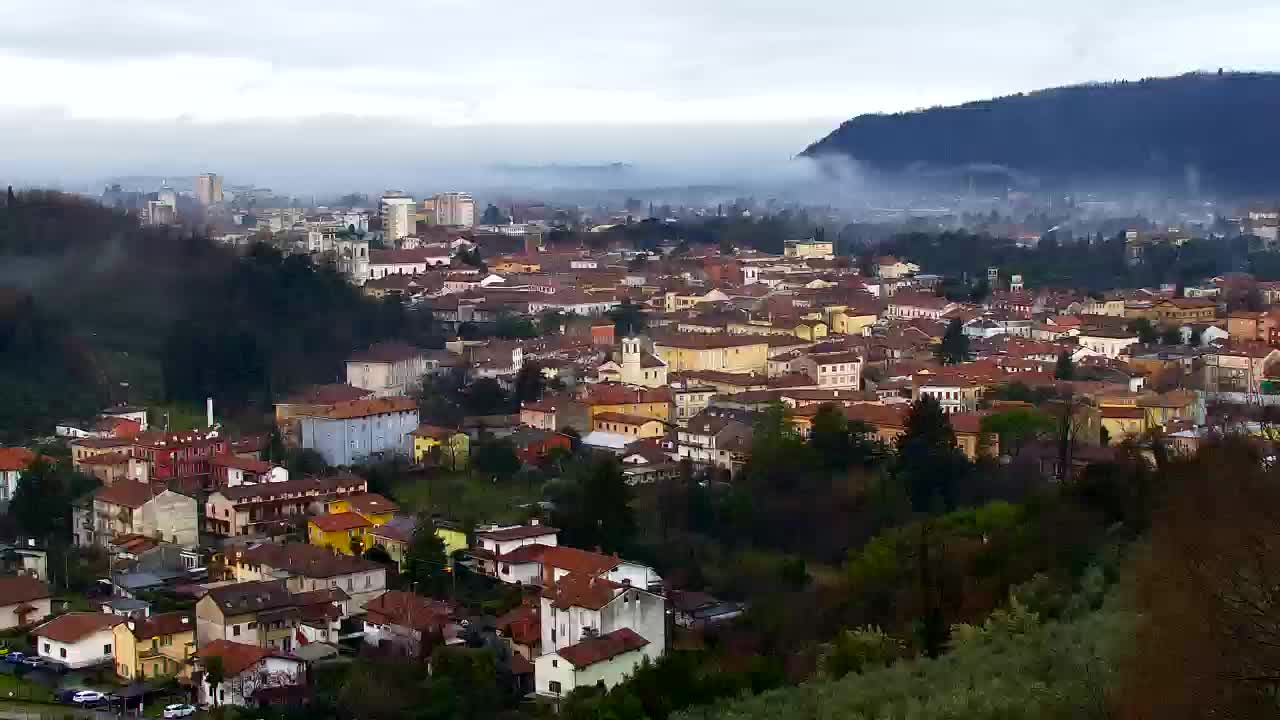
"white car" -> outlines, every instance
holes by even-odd
[[[167,719],[189,717],[195,713],[196,708],[189,704],[172,704],[165,707],[163,713],[163,718]]]
[[[103,701],[106,697],[102,692],[90,690],[84,690],[76,693],[72,698],[73,703],[78,704],[95,704]]]

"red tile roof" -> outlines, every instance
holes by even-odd
[[[565,546],[549,547],[544,553],[543,558],[544,564],[571,572],[576,572],[593,575],[599,575],[618,566],[621,561],[616,557]]]
[[[345,512],[333,514],[314,516],[309,521],[323,532],[341,532],[364,527],[371,527],[372,523],[360,515],[354,512]]]
[[[351,419],[383,414],[417,411],[417,404],[414,399],[406,397],[383,397],[335,404],[327,409],[314,413],[314,416],[330,419]]]
[[[453,606],[447,602],[422,597],[413,593],[402,591],[389,591],[367,603],[367,609],[369,622],[379,624],[394,624],[419,630],[434,631],[449,623],[454,610]]]
[[[121,480],[107,487],[103,487],[96,491],[94,495],[95,499],[109,503],[135,509],[139,508],[156,496],[166,491],[164,486],[154,487],[150,484],[131,480]]]
[[[37,457],[36,453],[24,448],[13,447],[15,448],[0,448],[0,471],[18,471],[26,469]]]
[[[211,465],[232,468],[258,475],[266,474],[272,469],[272,463],[228,454],[214,455],[210,460]]]
[[[47,598],[51,596],[48,586],[43,582],[30,576],[23,575],[19,576],[0,576],[0,606],[28,602],[32,600]]]
[[[615,582],[586,573],[569,573],[544,590],[543,595],[551,601],[552,608],[565,609],[576,607],[598,610],[610,603],[624,586]]]
[[[323,384],[310,387],[276,404],[319,405],[329,405],[363,399],[374,394],[370,391],[343,384]]]
[[[151,616],[135,626],[134,634],[136,638],[143,639],[176,634],[189,631],[194,632],[196,628],[195,621],[192,613],[185,611],[175,611],[177,612],[162,613]]]
[[[542,525],[524,525],[496,530],[476,532],[476,537],[498,541],[506,541],[533,538],[548,535],[553,535],[559,532],[558,528]]]
[[[267,648],[220,639],[208,643],[199,648],[197,656],[203,659],[214,657],[222,658],[223,670],[228,678],[233,677],[253,667],[266,658],[270,657],[289,658],[290,656],[278,653]]]
[[[623,628],[598,637],[587,639],[558,651],[559,656],[569,662],[577,669],[581,669],[628,652],[638,650],[649,644],[647,640],[630,628]]]
[[[64,643],[74,643],[94,632],[112,627],[126,621],[121,617],[105,613],[71,612],[53,619],[32,631],[33,635]]]
[[[373,514],[394,513],[400,510],[398,505],[389,499],[377,493],[362,493],[344,498],[354,512],[365,514]]]

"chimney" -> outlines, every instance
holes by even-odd
[[[211,396],[206,398],[207,427],[211,429],[214,425],[213,400]]]
[[[535,517],[530,519],[530,524],[533,526],[537,526],[541,523],[540,522],[539,518]]]
[[[189,617],[185,615],[181,617],[181,624],[186,625],[188,625],[190,621]]]

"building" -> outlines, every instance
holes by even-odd
[[[115,652],[114,627],[125,622],[124,618],[112,614],[81,612],[71,612],[59,616],[35,628],[31,634],[38,656],[68,668],[79,669],[114,662]]]
[[[690,418],[685,426],[677,429],[677,452],[680,459],[687,459],[694,463],[735,470],[743,466],[747,460],[752,436],[751,414],[738,411],[727,411],[716,408],[710,408]]]
[[[368,520],[375,527],[384,524],[394,518],[401,508],[396,503],[378,493],[360,493],[332,500],[326,503],[326,513],[333,514],[351,512],[357,513]]]
[[[335,405],[326,411],[299,418],[302,447],[316,450],[330,466],[347,466],[379,454],[408,455],[410,434],[419,427],[417,401],[407,397],[383,397]]]
[[[129,454],[145,461],[148,465],[148,477],[154,480],[163,481],[172,479],[185,480],[195,485],[189,489],[198,489],[208,484],[212,468],[210,462],[214,456],[226,454],[229,450],[228,440],[213,429],[206,431],[168,432],[157,431],[141,433],[133,438]]]
[[[341,512],[311,517],[308,522],[308,542],[312,545],[348,556],[361,554],[367,549],[366,536],[375,526],[368,520],[355,512]]]
[[[858,352],[838,352],[803,355],[792,361],[792,369],[802,372],[810,377],[820,388],[857,389],[861,386],[861,374],[864,360]]]
[[[381,200],[381,210],[383,217],[383,233],[388,240],[397,241],[414,233],[416,229],[416,202],[413,198],[395,195],[385,195]]]
[[[467,227],[473,227],[475,223],[475,202],[470,194],[459,192],[446,192],[434,195],[434,224],[440,226]]]
[[[940,320],[945,315],[958,307],[956,303],[950,301],[943,297],[918,293],[901,292],[897,294],[889,301],[886,311],[886,317],[900,320],[921,319]]]
[[[401,342],[386,342],[373,345],[366,350],[353,354],[346,362],[346,373],[347,385],[380,397],[408,395],[417,390],[430,366],[426,351]],[[313,406],[305,410],[301,409],[295,410],[295,417],[305,414],[314,414],[319,409]],[[333,403],[351,402],[355,400],[347,400]]]
[[[1270,374],[1274,374],[1280,359],[1280,351],[1261,343],[1232,341],[1203,355],[1203,388],[1208,393],[1259,393]]]
[[[619,360],[608,360],[597,368],[599,379],[604,382],[618,382],[628,385],[654,388],[666,386],[668,382],[667,365],[663,360],[643,348],[641,339],[637,337],[623,338]]]
[[[51,595],[48,585],[37,578],[26,575],[0,576],[0,632],[28,626],[41,621],[51,614]]]
[[[1160,324],[1171,325],[1181,325],[1187,323],[1209,321],[1214,320],[1217,310],[1217,304],[1215,300],[1196,298],[1171,298],[1154,303],[1151,308],[1151,313],[1153,320]]]
[[[149,464],[143,460],[123,452],[98,453],[78,461],[79,470],[95,477],[106,487],[122,481],[145,483],[149,482]]]
[[[228,641],[290,652],[294,646],[297,629],[301,622],[301,612],[295,599],[283,580],[244,582],[211,588],[196,604],[197,647],[203,648],[216,641]]]
[[[1258,312],[1246,311],[1236,311],[1229,314],[1227,321],[1227,331],[1230,339],[1234,341],[1251,342],[1259,342],[1274,346],[1280,345],[1280,309],[1272,309],[1265,311]]]
[[[196,624],[193,614],[187,610],[150,615],[141,619],[130,619],[113,627],[113,635],[115,646],[115,670],[118,677],[126,681],[161,678],[173,676],[188,677],[190,670],[190,659],[196,649]]]
[[[24,448],[15,447],[13,448],[0,448],[0,507],[7,507],[7,503],[13,498],[20,483],[22,474],[37,457],[36,453]]]
[[[471,552],[479,561],[479,570],[493,577],[498,577],[496,558],[507,555],[520,547],[536,545],[541,546],[557,546],[558,529],[540,524],[535,521],[531,525],[492,527],[485,529],[478,529],[475,533],[475,546]]]
[[[788,258],[807,259],[811,258],[830,259],[834,257],[835,246],[833,242],[813,239],[805,240],[789,240],[784,242],[784,256]]]
[[[631,441],[648,438],[662,437],[666,431],[666,424],[661,421],[643,416],[630,415],[621,413],[604,412],[594,415],[592,431],[615,433],[625,436]]]
[[[1078,337],[1079,346],[1084,349],[1111,359],[1118,358],[1124,348],[1138,343],[1139,339],[1136,333],[1120,330],[1097,329],[1082,329]]]
[[[560,698],[580,687],[599,687],[610,688],[620,683],[633,674],[646,658],[656,661],[661,655],[648,640],[629,628],[622,628],[602,635],[592,636],[579,643],[537,657],[535,661],[535,677],[536,691],[539,695]]]
[[[201,645],[194,664],[201,673],[201,680],[197,687],[198,701],[203,705],[248,707],[263,705],[301,702],[306,696],[305,663],[285,650],[281,651],[227,640],[220,640]],[[215,657],[220,659],[224,680],[215,687],[211,685],[206,670],[209,660]]]
[[[769,344],[764,337],[722,334],[676,333],[654,338],[654,354],[664,362],[669,372],[701,371],[706,370],[734,373],[755,373],[765,376],[768,370]]]
[[[73,531],[76,544],[82,547],[105,547],[117,536],[135,534],[158,538],[181,546],[190,547],[198,544],[198,510],[195,498],[152,484],[124,480],[109,486],[99,488],[74,509]]]
[[[429,270],[448,268],[451,262],[451,255],[448,250],[442,250],[431,248],[415,248],[411,249],[397,249],[369,250],[368,279],[375,280],[396,276],[413,276],[425,273]]]
[[[411,433],[413,445],[412,450],[413,461],[418,464],[429,463],[455,470],[466,468],[468,464],[470,439],[466,433],[456,430],[425,424],[420,426]]]
[[[399,655],[412,658],[428,657],[433,648],[456,639],[460,625],[454,620],[455,608],[451,603],[422,597],[412,592],[388,591],[370,601],[366,608],[364,623],[364,643],[392,649]]]
[[[253,537],[284,533],[283,526],[293,519],[323,512],[328,502],[337,498],[367,492],[367,480],[354,475],[346,474],[322,478],[308,477],[280,483],[243,485],[216,490],[207,497],[204,509],[205,530],[211,535],[223,537]]]
[[[212,173],[205,173],[195,177],[194,191],[197,202],[206,207],[223,202],[223,178],[219,175]]]
[[[380,564],[360,557],[335,554],[329,549],[301,543],[258,543],[226,552],[226,564],[240,583],[283,579],[288,590],[295,593],[326,589],[342,589],[349,595],[353,607],[357,609],[386,590],[386,567]]]

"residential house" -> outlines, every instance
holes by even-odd
[[[367,480],[354,475],[343,474],[324,478],[309,477],[280,483],[245,485],[218,490],[209,494],[204,507],[205,529],[212,535],[224,537],[239,537],[267,535],[291,520],[322,512],[327,501],[367,491]]]
[[[354,512],[339,512],[339,513],[314,516],[308,520],[308,542],[312,545],[330,550],[348,556],[362,554],[369,545],[366,538],[374,526],[369,520]]]
[[[79,669],[113,662],[115,656],[114,627],[125,622],[124,618],[112,614],[81,612],[71,612],[58,616],[31,631],[32,641],[38,656],[72,669]]]
[[[0,632],[28,626],[41,621],[51,614],[51,595],[48,585],[40,579],[25,574],[13,576],[0,576]]]
[[[169,432],[150,432],[142,433],[133,438],[129,454],[146,461],[149,467],[148,477],[154,480],[164,481],[175,480],[182,482],[184,490],[195,491],[207,485],[212,469],[211,458],[229,453],[229,441],[215,430],[167,433]]]
[[[1078,339],[1080,348],[1101,356],[1111,359],[1118,358],[1124,349],[1139,342],[1139,338],[1136,333],[1122,330],[1114,330],[1103,328],[1087,328],[1081,330]]]
[[[1105,405],[1100,408],[1101,414],[1101,425],[1110,443],[1117,443],[1130,438],[1135,438],[1148,431],[1147,414],[1143,408],[1131,406]]]
[[[670,386],[674,407],[674,413],[673,422],[679,426],[686,426],[689,418],[695,416],[707,407],[711,399],[717,392],[717,388],[713,385],[701,381],[694,377],[685,376],[679,379],[671,381]]]
[[[507,643],[512,653],[530,661],[541,655],[541,625],[539,616],[540,599],[531,603],[527,601],[523,604],[498,617],[495,626]]]
[[[451,603],[423,597],[415,593],[402,591],[389,591],[369,601],[364,622],[364,643],[391,649],[397,654],[412,658],[428,657],[433,648],[456,638],[460,625],[454,620],[455,608]]]
[[[887,305],[886,316],[891,319],[904,320],[921,318],[933,320],[940,320],[945,315],[958,307],[956,303],[939,296],[905,292],[895,294]]]
[[[383,547],[402,572],[406,566],[408,551],[416,526],[416,518],[400,515],[370,530],[369,535],[374,545]],[[455,552],[466,550],[469,546],[467,535],[462,527],[451,521],[440,519],[434,519],[435,534],[443,543],[446,556],[452,557]]]
[[[538,657],[535,661],[535,691],[542,696],[560,698],[580,687],[599,687],[610,688],[627,680],[647,658],[654,663],[661,655],[646,638],[626,627],[601,635],[593,635],[578,643]]]
[[[410,397],[382,397],[335,405],[323,412],[300,417],[301,439],[303,448],[314,449],[332,466],[346,466],[378,454],[408,454],[408,436],[419,426],[417,403]]]
[[[835,247],[834,242],[821,240],[808,239],[806,240],[789,240],[784,242],[784,257],[802,259],[816,258],[829,259],[834,257]]]
[[[458,430],[427,424],[422,424],[410,434],[413,442],[412,451],[413,461],[418,464],[429,463],[455,470],[466,468],[469,462],[470,439],[467,434]]]
[[[651,418],[620,413],[607,412],[595,414],[592,431],[608,432],[620,434],[634,440],[664,436],[667,426],[661,421]]]
[[[88,456],[78,461],[79,471],[93,476],[106,487],[123,481],[143,483],[149,482],[149,464],[143,460],[124,452],[106,452]]]
[[[613,383],[598,383],[587,387],[580,401],[586,409],[588,426],[579,430],[589,432],[595,415],[604,412],[612,412],[649,417],[666,422],[670,420],[672,412],[672,394],[670,388],[635,388]]]
[[[1280,361],[1280,351],[1262,343],[1229,341],[1221,346],[1208,350],[1203,356],[1203,388],[1207,393],[1260,393],[1264,383]]]
[[[287,588],[284,580],[241,582],[211,588],[196,604],[197,647],[202,648],[217,641],[229,641],[290,652],[294,646],[296,631],[301,622],[301,612],[292,592]]]
[[[252,707],[302,701],[306,696],[305,662],[290,655],[288,650],[279,650],[226,640],[217,640],[200,646],[195,662],[199,680],[196,686],[198,700],[202,705]],[[207,670],[209,659],[219,657],[224,679],[216,687],[210,684]]]
[[[386,568],[381,564],[359,557],[334,554],[328,549],[301,543],[259,543],[227,551],[225,562],[237,581],[243,582],[284,579],[289,590],[296,593],[329,588],[341,588],[351,597],[352,607],[358,610],[371,599],[386,590]]]
[[[22,474],[37,457],[37,454],[24,448],[16,447],[12,448],[0,448],[0,507],[5,507],[14,496],[20,483]]]
[[[392,275],[418,275],[426,272],[430,269],[440,269],[450,267],[451,255],[447,247],[442,249],[427,247],[426,248],[369,250],[368,279],[377,279]]]
[[[474,534],[475,542],[472,553],[478,562],[478,570],[483,573],[495,577],[499,576],[495,562],[497,557],[509,554],[518,548],[527,545],[556,546],[558,529],[543,525],[535,520],[529,525],[505,526],[496,526],[485,528],[478,528]]]
[[[889,280],[902,278],[919,271],[920,267],[916,263],[905,262],[893,256],[883,256],[876,259],[876,276],[882,279]]]
[[[288,470],[269,462],[229,454],[216,456],[209,461],[212,468],[211,488],[234,487],[245,484],[288,482],[289,476]]]
[[[364,351],[356,353],[346,361],[346,373],[347,385],[372,392],[377,397],[409,395],[420,386],[422,378],[429,368],[427,355],[425,351],[402,342],[384,342],[372,346]],[[299,415],[312,416],[319,414],[315,408],[310,408]],[[354,402],[346,399],[342,404]]]
[[[863,357],[858,352],[833,352],[831,353],[817,353],[799,356],[791,362],[792,369],[806,374],[821,388],[859,389],[861,382],[861,375],[863,364]]]
[[[138,534],[156,537],[178,545],[191,546],[198,544],[198,512],[195,498],[169,490],[160,485],[123,480],[110,486],[97,489],[92,495],[84,499],[74,510],[73,530],[76,544],[82,547],[106,547],[112,539],[121,535]]]
[[[115,646],[115,671],[117,676],[126,682],[174,676],[189,677],[190,659],[196,648],[196,624],[193,614],[189,610],[155,614],[141,619],[131,619],[113,626],[113,639]]]
[[[591,426],[590,410],[584,403],[566,395],[553,395],[547,394],[540,400],[522,402],[519,417],[520,424],[548,431],[558,431],[572,427],[581,433],[589,431]]]
[[[1213,320],[1217,311],[1217,301],[1199,298],[1171,298],[1153,303],[1151,310],[1152,319],[1159,324],[1168,325],[1181,325],[1187,323]]]
[[[1265,311],[1249,311],[1239,310],[1229,313],[1227,320],[1227,334],[1232,341],[1259,342],[1272,346],[1280,345],[1280,309],[1273,309]]]
[[[694,463],[736,470],[745,464],[749,453],[754,417],[753,413],[710,407],[701,413],[689,419],[686,427],[677,429],[677,452],[680,459],[687,459]]]
[[[374,391],[343,384],[313,385],[275,404],[275,422],[285,441],[297,445],[300,431],[297,420],[300,416],[311,415],[322,412],[331,406],[370,398],[374,396]]]
[[[101,454],[116,453],[131,455],[132,444],[129,439],[117,438],[103,438],[87,437],[85,438],[77,438],[69,442],[73,469],[87,473],[88,469],[82,464],[85,459]]]
[[[390,521],[399,512],[400,508],[396,503],[378,493],[370,493],[366,492],[337,498],[326,503],[326,512],[330,514],[351,512],[359,514],[370,522],[375,527]]]
[[[537,464],[543,461],[552,450],[558,448],[566,452],[572,450],[572,440],[570,436],[563,433],[550,431],[527,427],[518,427],[506,438],[512,445],[516,454],[523,463],[530,464]]]

